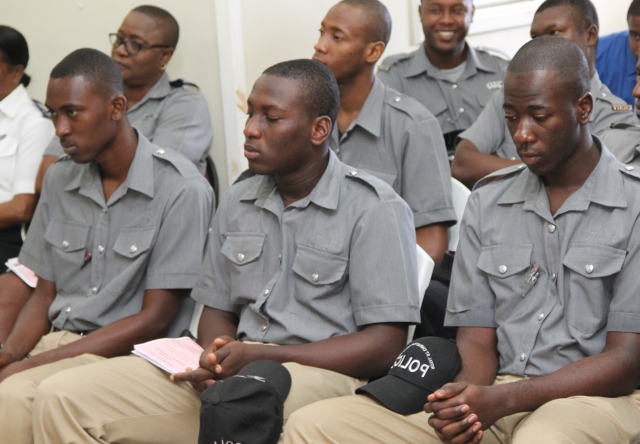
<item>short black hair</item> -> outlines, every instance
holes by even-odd
[[[329,116],[333,125],[336,121],[340,105],[340,97],[338,85],[335,78],[326,66],[316,61],[308,59],[297,59],[279,63],[268,68],[263,73],[263,75],[269,75],[296,80],[304,102],[304,105],[310,117]]]
[[[391,17],[386,6],[378,0],[342,0],[340,3],[360,8],[364,11],[367,17],[367,21],[366,26],[368,43],[381,41],[387,46],[391,35],[392,25]]]
[[[29,59],[29,49],[25,38],[20,32],[13,28],[4,25],[0,25],[0,50],[5,61],[12,67],[18,65],[22,65],[24,69],[27,67]],[[24,73],[20,81],[24,86],[28,86],[31,77]]]
[[[633,0],[630,5],[627,14],[627,20],[628,20],[630,16],[640,16],[640,0]]]
[[[540,13],[547,9],[558,6],[569,6],[575,12],[574,19],[578,21],[584,30],[588,29],[593,24],[599,31],[599,23],[596,8],[590,0],[545,0],[538,8],[535,13],[536,14]]]
[[[122,77],[119,68],[112,58],[105,54],[97,50],[88,48],[82,48],[72,52],[54,67],[50,75],[50,79],[59,79],[69,77],[83,77],[88,80],[106,95],[110,97],[119,94],[123,94],[124,89]]]
[[[142,5],[133,9],[131,12],[138,12],[163,24],[167,28],[168,34],[165,36],[166,40],[165,44],[175,49],[179,39],[179,25],[176,19],[167,11],[158,7],[150,5]]]
[[[557,73],[571,100],[577,100],[590,90],[590,75],[589,66],[585,55],[579,46],[569,39],[556,36],[542,36],[531,40],[521,47],[508,65],[507,72],[553,71]]]

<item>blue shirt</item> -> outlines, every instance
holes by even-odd
[[[631,50],[628,30],[608,35],[600,38],[596,58],[596,66],[602,82],[617,96],[621,98],[631,105],[635,103],[632,93],[636,83],[636,60]]]

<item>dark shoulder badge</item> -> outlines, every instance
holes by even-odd
[[[51,114],[49,110],[45,107],[43,103],[35,99],[31,99],[35,105],[45,118],[51,118]]]
[[[636,125],[628,123],[621,122],[619,123],[611,123],[610,126],[611,129],[625,130],[634,131],[640,131],[640,125]]]
[[[170,82],[170,86],[173,88],[180,88],[184,90],[193,92],[197,92],[199,91],[199,87],[195,84],[190,82],[188,82],[183,79],[177,79]]]
[[[473,190],[480,188],[492,182],[514,175],[523,171],[527,168],[525,164],[518,164],[494,172],[486,176],[480,180],[474,185]]]

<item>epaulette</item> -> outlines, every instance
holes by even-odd
[[[619,170],[624,174],[640,180],[640,168],[633,165],[623,164],[625,163],[619,163]]]
[[[485,53],[492,56],[499,58],[507,62],[511,60],[511,58],[504,52],[500,50],[494,48],[490,48],[482,46],[479,46],[474,48],[476,51]]]
[[[365,184],[369,187],[373,189],[381,200],[384,201],[390,200],[397,197],[397,195],[391,186],[382,180],[362,170],[350,168],[345,175],[345,176],[349,178]]]
[[[188,82],[183,79],[177,79],[169,82],[171,87],[174,88],[181,88],[184,90],[193,92],[197,92],[199,91],[199,87],[195,84],[190,82]]]
[[[636,125],[627,123],[611,123],[610,126],[611,129],[627,130],[636,131],[640,131],[640,125]]]
[[[45,107],[43,103],[35,99],[32,99],[32,101],[42,114],[44,118],[51,118],[51,114],[49,110]]]
[[[386,58],[386,59],[381,62],[378,68],[379,71],[387,72],[395,65],[401,61],[406,60],[412,57],[414,53],[399,53],[401,54],[396,54]]]
[[[385,94],[385,102],[394,108],[404,112],[412,118],[416,119],[416,117],[424,114],[424,107],[418,102],[414,99],[405,95],[403,95],[394,90],[391,94]]]
[[[522,164],[518,164],[505,168],[499,170],[486,176],[480,180],[474,185],[473,190],[480,188],[492,182],[514,175],[523,171],[526,169],[526,165]]]

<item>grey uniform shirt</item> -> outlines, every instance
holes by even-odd
[[[459,139],[467,139],[475,145],[480,152],[487,154],[495,153],[499,157],[515,160],[519,159],[515,145],[507,127],[503,107],[505,91],[501,90],[494,95],[475,123],[468,129],[459,135]],[[637,124],[638,120],[627,104],[621,99],[611,93],[607,86],[602,83],[597,73],[591,79],[591,90],[594,100],[594,108],[590,116],[589,127],[592,134],[600,135],[613,124],[622,123]]]
[[[415,99],[428,109],[437,119],[444,134],[465,129],[473,124],[495,91],[502,88],[504,75],[509,61],[493,55],[482,48],[475,49],[467,44],[468,53],[465,70],[460,78],[455,82],[451,82],[444,73],[430,62],[422,45],[415,51],[409,54],[399,54],[388,57],[380,65],[377,75],[387,85]]]
[[[640,299],[637,294],[640,283],[640,199],[640,176],[634,167],[619,163],[608,149],[597,142],[602,151],[599,163],[581,188],[568,198],[555,215],[551,215],[546,190],[540,178],[521,165],[502,170],[490,176],[503,176],[483,186],[483,180],[471,195],[464,214],[449,295],[446,319],[446,325],[496,328],[499,357],[499,373],[535,376],[545,375],[576,361],[603,352],[607,331],[640,333]],[[539,267],[537,281],[528,280],[535,266]]]
[[[436,120],[424,107],[414,100],[384,85],[380,80],[376,79],[372,89],[357,118],[340,137],[337,125],[334,126],[330,144],[341,160],[347,164],[366,171],[388,183],[409,205],[413,213],[416,228],[435,223],[455,224],[456,219],[452,201],[450,168],[440,129]]]
[[[610,128],[605,131],[599,136],[603,143],[608,147],[618,160],[626,164],[635,165],[640,167],[640,125],[634,125],[623,123],[621,124],[612,124]]]
[[[355,332],[367,324],[390,322],[416,323],[420,320],[417,283],[415,233],[410,209],[387,184],[364,172],[345,165],[331,151],[328,167],[310,195],[284,208],[273,176],[255,176],[235,184],[229,189],[216,214],[199,280],[192,293],[193,298],[213,308],[234,313],[239,317],[238,339],[285,345],[308,343]]]
[[[213,132],[208,107],[204,97],[193,85],[172,86],[168,76],[165,72],[158,81],[141,100],[127,111],[127,117],[132,125],[142,133],[145,137],[156,145],[166,148],[170,148],[180,153],[197,166],[200,173],[204,174],[206,166],[205,159],[209,152],[213,141]],[[65,154],[58,137],[54,136],[44,154],[58,157]]]
[[[19,259],[40,277],[56,283],[57,294],[49,310],[49,318],[54,327],[75,331],[94,330],[140,311],[145,289],[181,289],[194,287],[202,260],[212,207],[212,189],[190,162],[171,150],[157,147],[139,134],[138,146],[126,180],[106,202],[96,163],[76,164],[67,157],[60,158],[45,176],[45,185]],[[189,325],[189,308],[193,308],[193,301],[186,297],[183,310],[177,318],[171,333],[179,333]]]

